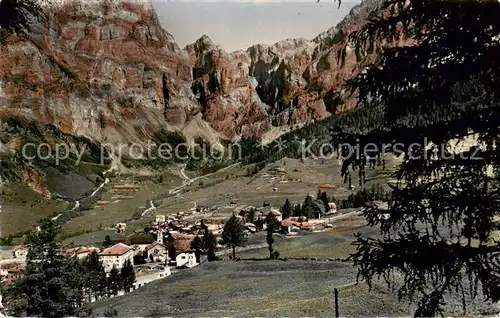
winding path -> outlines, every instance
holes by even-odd
[[[195,178],[191,178],[186,174],[185,170],[187,165],[184,163],[178,173],[183,180],[182,184],[168,191],[168,196],[175,195],[185,198],[179,193],[194,182],[202,178],[210,177],[210,176],[224,171],[236,166],[241,163],[235,163],[220,169],[214,172],[196,177]],[[151,200],[151,207],[142,213],[142,217],[146,216],[149,212],[153,211],[157,208],[153,206],[153,202]],[[193,209],[195,210],[197,207],[197,201],[191,201],[194,205]]]

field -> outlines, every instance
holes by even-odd
[[[301,236],[291,237],[286,237],[282,235],[274,235],[275,242],[274,247],[280,254],[280,258],[316,258],[320,259],[335,258],[344,258],[355,251],[354,246],[351,244],[354,238],[352,231],[347,232],[323,232],[319,233],[301,232]],[[265,258],[269,256],[269,252],[267,248],[267,244],[265,244],[266,247],[243,252],[238,254],[238,257],[245,259],[256,258]],[[265,238],[264,233],[258,233],[261,237],[261,242],[265,243]],[[363,233],[376,232],[367,230],[367,228],[360,229]]]
[[[415,307],[405,302],[398,302],[396,295],[380,282],[376,282],[370,294],[364,282],[355,286],[356,269],[349,263],[310,261],[278,261],[249,261],[204,263],[196,268],[181,271],[161,280],[153,282],[138,290],[127,295],[95,303],[95,314],[102,316],[105,310],[116,308],[120,317],[152,317],[169,316],[198,317],[202,316],[221,317],[233,316],[242,317],[280,317],[284,316],[293,317],[334,317],[333,288],[339,288],[339,311],[341,316],[357,317],[378,316],[411,316]],[[482,303],[468,301],[470,314],[488,314],[488,306]],[[455,298],[450,298],[447,314],[463,316],[460,302]]]
[[[334,194],[336,198],[344,198],[358,190],[356,175],[353,179],[353,183],[357,188],[349,191],[340,174],[340,166],[337,160],[306,159],[302,162],[296,159],[285,158],[267,166],[254,176],[247,176],[247,167],[236,166],[224,171],[205,177],[201,177],[183,190],[179,195],[163,200],[163,204],[158,208],[156,213],[166,215],[193,208],[195,201],[198,206],[217,206],[222,207],[218,214],[212,216],[227,217],[233,212],[233,208],[222,208],[233,202],[243,205],[261,206],[266,203],[276,206],[282,206],[287,198],[293,203],[302,203],[307,194],[316,196],[318,185],[326,183],[333,185],[336,189],[327,194],[330,196]],[[387,169],[383,171],[379,166],[376,170],[367,169],[367,182],[363,187],[369,187],[374,184],[385,183],[391,171],[393,162],[389,161]],[[272,170],[278,168],[285,172],[276,174]]]
[[[79,240],[79,235],[97,232],[112,226],[119,222],[127,221],[127,234],[143,228],[158,214],[170,214],[191,209],[196,205],[209,207],[218,206],[220,211],[210,216],[224,218],[229,217],[234,208],[225,207],[233,202],[257,206],[267,203],[281,207],[287,197],[292,203],[302,202],[307,194],[315,195],[320,184],[326,183],[336,186],[335,190],[328,193],[338,198],[343,198],[360,189],[349,190],[340,175],[340,166],[337,160],[320,160],[307,159],[303,161],[295,159],[284,158],[267,166],[252,177],[248,173],[251,167],[245,167],[238,164],[205,176],[198,176],[188,170],[183,178],[179,171],[164,172],[162,182],[158,182],[159,173],[150,173],[146,176],[129,174],[112,177],[99,200],[110,201],[109,205],[94,207],[74,217],[63,225],[63,238],[75,237],[75,241]],[[18,187],[9,187],[10,199],[5,200],[2,216],[2,236],[21,232],[32,228],[42,216],[54,216],[67,209],[69,205],[50,200],[45,200],[28,188],[22,190]],[[377,183],[385,183],[395,163],[388,159],[387,169],[383,170],[379,167],[374,170],[367,170],[367,183],[362,187],[368,187]],[[121,184],[129,184],[142,187],[135,192],[111,191],[111,186]],[[137,220],[131,220],[149,206],[151,199],[155,202],[156,210]],[[181,185],[187,178],[192,181],[175,195],[169,195],[169,191]],[[118,195],[133,196],[133,198],[119,200]],[[356,187],[357,179],[355,175],[352,181]],[[275,168],[281,169],[283,173],[276,173]]]
[[[174,174],[167,174],[161,184],[152,180],[143,180],[132,177],[114,178],[108,187],[109,189],[115,184],[128,184],[139,185],[142,187],[137,191],[130,192],[120,191],[108,191],[102,197],[102,201],[110,201],[110,205],[95,207],[82,213],[80,216],[73,218],[63,226],[63,232],[66,237],[73,235],[91,232],[101,230],[107,227],[113,227],[116,223],[131,219],[138,209],[149,207],[149,201],[161,194],[168,193],[169,190],[174,188],[182,183],[182,179]],[[133,196],[133,199],[121,200],[114,198],[121,195]]]
[[[67,204],[52,200],[47,200],[27,186],[17,183],[11,183],[8,188],[0,189],[0,201],[3,201],[0,216],[0,236],[3,237],[32,229],[41,218],[52,216],[64,211],[68,206]]]
[[[127,240],[125,236],[121,234],[119,234],[114,230],[102,230],[71,237],[63,240],[61,243],[64,246],[72,245],[75,246],[99,246],[103,243],[106,236],[109,235],[113,242],[123,241]]]
[[[406,300],[398,301],[396,291],[390,291],[382,281],[376,281],[370,293],[365,283],[356,284],[357,269],[350,262],[287,260],[265,260],[268,250],[264,247],[256,250],[244,251],[237,254],[241,261],[220,261],[202,264],[192,269],[181,270],[164,279],[153,282],[127,295],[99,302],[94,305],[94,311],[97,316],[102,316],[107,309],[116,309],[120,317],[152,317],[169,316],[198,317],[202,316],[221,317],[233,316],[240,317],[305,317],[334,317],[333,289],[339,288],[339,311],[341,316],[357,317],[378,316],[411,316],[415,307]],[[289,257],[330,258],[345,257],[354,250],[349,245],[353,238],[352,232],[325,232],[321,233],[306,233],[294,238],[276,237],[276,249]],[[486,302],[466,300],[469,307],[466,315],[462,312],[461,302],[457,295],[447,297],[447,316],[468,316],[487,315],[499,311]],[[250,238],[248,244],[254,245],[266,241],[262,232]],[[366,235],[375,236],[379,231],[374,228],[364,228],[359,230]]]

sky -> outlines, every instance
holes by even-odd
[[[245,49],[254,44],[271,44],[289,38],[303,37],[309,39],[337,24],[360,0],[344,0],[339,8],[338,3],[331,0],[310,0],[280,1],[250,0],[238,1],[221,0],[217,1],[197,0],[186,1],[176,0],[153,0],[153,5],[158,15],[164,29],[173,35],[180,48],[195,41],[204,34],[210,37],[215,44],[230,52],[240,49]]]

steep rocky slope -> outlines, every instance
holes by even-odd
[[[380,4],[381,0],[371,0],[354,7],[349,14],[336,26],[320,34],[311,40],[301,38],[284,40],[272,45],[257,44],[245,50],[227,53],[217,46],[205,35],[184,49],[194,62],[196,68],[193,72],[195,92],[205,118],[217,131],[221,131],[226,138],[255,135],[260,136],[267,130],[273,127],[286,125],[291,127],[317,120],[323,119],[334,113],[347,110],[355,106],[357,100],[342,90],[345,81],[355,76],[369,63],[373,61],[380,46],[374,43],[366,44],[375,50],[368,56],[348,42],[348,35],[355,31],[359,30]]]
[[[50,20],[31,36],[31,42],[11,36],[0,60],[0,119],[15,116],[34,119],[38,124],[52,124],[65,133],[87,136],[98,141],[120,142],[145,141],[162,128],[180,129],[200,112],[203,118],[222,139],[233,139],[242,136],[260,136],[272,126],[307,122],[325,117],[336,111],[339,103],[332,98],[342,86],[343,80],[357,73],[360,61],[349,50],[346,63],[337,63],[339,52],[346,48],[345,36],[360,26],[379,0],[368,2],[354,9],[348,17],[336,27],[310,41],[303,39],[288,39],[272,45],[255,45],[244,51],[226,53],[205,36],[181,51],[170,34],[162,29],[149,1],[142,2],[101,0],[103,1],[59,1],[48,8]]]
[[[11,36],[0,60],[1,98],[1,118],[16,116],[35,119],[38,124],[54,124],[61,132],[86,136],[99,141],[129,142],[143,140],[165,125],[166,119],[173,124],[183,123],[199,108],[190,89],[185,84],[191,77],[191,68],[170,35],[162,30],[149,2],[113,2],[109,1],[93,2],[76,1],[59,3],[50,7],[50,20],[33,35],[30,42]],[[166,91],[170,93],[167,103]]]
[[[367,56],[347,42],[347,34],[359,29],[381,0],[369,0],[354,8],[340,24],[310,41],[305,39],[287,39],[272,45],[255,45],[245,50],[227,53],[205,36],[181,50],[170,34],[162,28],[149,0],[140,2],[111,0],[87,1],[61,0],[46,6],[49,19],[38,26],[27,40],[11,35],[2,49],[0,61],[0,142],[10,151],[3,151],[1,155],[11,159],[1,161],[0,178],[4,180],[21,180],[47,197],[55,192],[47,187],[48,169],[58,164],[51,161],[29,161],[19,153],[26,142],[57,144],[62,142],[73,145],[72,152],[85,146],[84,158],[89,165],[96,164],[100,169],[71,168],[68,161],[62,170],[67,174],[91,175],[108,167],[101,165],[100,147],[103,143],[121,146],[122,152],[133,143],[145,144],[147,140],[162,141],[166,131],[181,130],[190,138],[202,135],[213,144],[222,139],[236,140],[242,137],[261,137],[275,127],[284,125],[292,128],[355,107],[356,99],[343,91],[344,81],[356,75],[375,55],[381,43],[367,44],[376,50]],[[83,196],[88,190],[87,186],[73,197]]]

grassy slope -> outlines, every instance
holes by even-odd
[[[318,184],[329,183],[337,186],[337,190],[328,195],[334,194],[337,198],[344,198],[360,189],[358,186],[354,191],[348,191],[340,175],[340,167],[337,160],[325,160],[322,164],[321,160],[306,160],[302,163],[296,159],[285,158],[269,165],[256,175],[251,177],[246,176],[246,167],[236,167],[222,173],[198,180],[184,190],[181,197],[172,197],[164,201],[163,206],[159,208],[159,213],[168,214],[193,208],[193,201],[197,202],[199,206],[210,206],[215,205],[222,206],[233,201],[242,204],[261,206],[264,202],[277,206],[282,206],[287,198],[293,203],[302,203],[308,193],[316,196]],[[367,171],[368,182],[363,187],[367,188],[377,183],[384,183],[390,171],[379,168]],[[286,169],[285,179],[290,179],[285,183],[281,183],[278,175],[274,180],[262,175],[274,166]],[[234,209],[229,209],[217,214],[228,216]],[[273,192],[273,188],[278,188],[277,192]],[[353,178],[353,182],[358,180]]]
[[[6,236],[31,229],[36,225],[39,219],[59,213],[63,211],[67,208],[67,204],[51,200],[47,200],[27,186],[19,183],[10,183],[8,189],[0,190],[0,201],[3,201],[2,211],[0,215],[1,232],[0,236]]]
[[[280,258],[299,258],[303,257],[316,258],[332,258],[347,257],[350,253],[354,252],[354,248],[351,244],[354,237],[351,232],[340,233],[325,232],[321,233],[310,233],[300,237],[286,237],[279,235],[274,236],[275,240],[274,249],[280,252]],[[269,256],[269,252],[267,248],[253,250],[240,253],[238,257],[245,258],[264,258]]]
[[[102,315],[106,309],[117,308],[119,316],[125,317],[140,316],[176,316],[189,317],[210,316],[214,317],[231,316],[243,317],[268,316],[279,317],[283,316],[300,317],[307,316],[330,317],[334,316],[333,288],[339,288],[339,307],[341,316],[411,316],[415,307],[406,301],[398,302],[396,293],[387,289],[386,284],[376,281],[370,294],[364,282],[354,286],[356,279],[356,268],[350,263],[315,261],[271,261],[267,260],[257,261],[244,260],[236,262],[221,262],[205,263],[195,268],[183,270],[164,279],[156,281],[125,296],[99,302],[94,305],[96,315]],[[312,233],[289,240],[281,237],[276,237],[276,247],[284,253],[296,251],[298,257],[331,257],[346,256],[349,252],[345,247],[352,237],[352,233]],[[469,316],[495,312],[490,305],[477,300],[473,301],[468,300]],[[460,302],[457,296],[447,297],[448,304],[447,313],[454,316],[463,316]],[[267,257],[267,249],[261,249],[256,251],[240,252],[239,257]],[[365,228],[360,231],[371,236],[378,234],[376,228]],[[256,235],[250,239],[249,245],[264,241],[262,235]],[[322,247],[323,251],[319,252],[314,246]]]
[[[241,261],[239,262],[223,262],[205,263],[195,268],[182,271],[164,279],[152,283],[128,295],[100,302],[94,305],[96,314],[101,316],[106,309],[116,308],[120,317],[145,316],[176,316],[189,317],[210,316],[214,317],[231,316],[243,317],[270,316],[278,317],[282,316],[301,317],[307,316],[330,317],[334,316],[333,289],[339,287],[339,307],[341,316],[410,316],[414,307],[405,302],[399,303],[394,292],[387,290],[382,283],[376,283],[370,294],[364,284],[341,287],[355,282],[356,269],[350,264],[346,263],[303,261]],[[449,314],[462,315],[459,304],[455,298],[450,300]],[[485,307],[480,303],[468,302],[472,313],[485,313]]]
[[[132,218],[138,207],[144,206],[151,200],[159,195],[167,193],[171,189],[181,184],[181,178],[171,174],[165,179],[163,183],[158,183],[151,181],[134,181],[133,179],[113,180],[111,184],[133,184],[140,185],[141,189],[136,192],[118,192],[110,191],[103,195],[102,200],[114,201],[112,198],[117,195],[130,195],[135,197],[133,199],[110,203],[109,206],[95,207],[79,216],[72,219],[63,226],[63,234],[67,237],[71,235],[76,235],[84,233],[96,231],[109,226],[113,226],[117,223]]]

